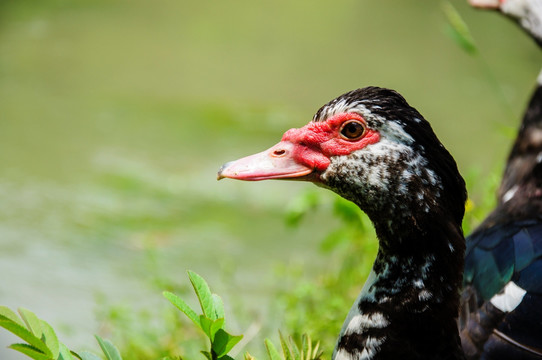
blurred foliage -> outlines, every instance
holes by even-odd
[[[184,300],[171,292],[166,291],[162,294],[179,310],[185,314],[192,322],[208,339],[210,348],[198,351],[209,360],[234,360],[228,354],[242,339],[244,335],[233,335],[225,330],[225,318],[224,303],[218,295],[212,293],[206,281],[196,273],[188,271],[189,278],[200,305],[202,313],[198,315]],[[66,345],[60,342],[53,328],[46,322],[27,309],[19,308],[20,319],[12,310],[4,306],[0,306],[0,326],[27,343],[10,344],[9,348],[18,351],[30,358],[36,360],[101,360],[96,354],[85,351],[77,353],[68,349]],[[277,350],[271,340],[266,339],[265,344],[269,360],[319,360],[323,354],[319,349],[319,343],[314,344],[308,335],[303,334],[299,345],[292,337],[285,338],[279,333],[282,353]],[[113,343],[96,335],[96,339],[106,360],[123,360],[121,353]],[[123,346],[128,359],[147,359],[158,358],[155,351],[148,352],[140,346],[135,347]],[[162,354],[158,357],[164,360],[182,359],[185,357],[177,355]],[[145,326],[149,324],[151,319],[139,317],[137,324]],[[245,360],[256,360],[247,351],[244,356]],[[145,341],[156,340],[156,335],[150,332],[151,339]],[[162,348],[164,344],[154,344],[155,349]],[[133,323],[130,321],[123,321],[124,325]],[[133,341],[140,341],[142,338],[134,338]],[[158,321],[164,320],[159,317]]]
[[[85,351],[78,353],[69,350],[66,345],[60,342],[54,330],[49,323],[39,318],[31,311],[20,307],[18,311],[20,318],[11,310],[4,306],[0,306],[0,326],[17,336],[27,343],[19,343],[10,345],[9,348],[18,351],[31,359],[38,360],[101,360],[101,358],[92,353]],[[117,348],[109,341],[98,336],[95,337],[104,355],[106,360],[123,360]]]
[[[301,226],[303,218],[318,207],[328,208],[338,222],[334,229],[317,239],[320,243],[320,249],[325,255],[327,260],[316,274],[308,274],[301,269],[286,267],[281,269],[278,275],[289,279],[293,285],[280,294],[279,300],[284,310],[285,325],[289,332],[297,336],[306,332],[322,342],[323,349],[332,350],[345,316],[361,288],[371,269],[378,247],[377,238],[370,220],[356,205],[340,197],[317,189],[311,189],[293,199],[286,214],[286,222],[291,226]]]
[[[447,20],[447,25],[446,29],[448,34],[464,51],[471,55],[474,55],[478,53],[478,49],[475,42],[473,37],[467,25],[460,14],[452,4],[448,1],[442,1],[442,8]]]

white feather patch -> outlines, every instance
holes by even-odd
[[[513,198],[519,187],[517,186],[519,185],[515,185],[503,195],[502,200],[503,202],[507,202]]]
[[[490,301],[495,307],[504,312],[510,312],[514,310],[521,302],[527,291],[518,286],[511,280],[504,288],[502,292],[494,296]]]
[[[334,360],[354,360],[354,354],[348,352],[343,349],[340,349],[340,350],[336,352],[332,358]]]
[[[382,313],[373,313],[368,315],[366,314],[360,314],[353,317],[350,321],[345,331],[345,335],[349,335],[355,333],[360,333],[360,330],[371,328],[383,328],[389,325],[389,322]]]

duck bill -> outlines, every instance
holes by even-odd
[[[283,141],[265,151],[236,160],[224,164],[218,172],[217,179],[228,178],[249,181],[255,181],[273,179],[309,180],[311,173],[313,173],[313,169],[301,163],[294,158],[294,153],[295,145],[287,141]]]
[[[485,9],[498,9],[500,5],[500,3],[505,1],[499,0],[469,0],[470,5],[474,7]]]

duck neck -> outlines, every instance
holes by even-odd
[[[525,113],[515,141],[510,152],[507,163],[498,192],[498,204],[496,210],[482,223],[481,228],[489,227],[497,223],[501,223],[532,218],[534,214],[542,214],[542,84],[542,72],[539,77],[537,87],[534,92]]]
[[[375,223],[380,244],[379,250],[370,275],[348,315],[343,327],[333,356],[334,360],[351,359],[385,359],[392,358],[411,359],[459,359],[463,358],[456,323],[459,299],[459,290],[462,274],[464,250],[464,240],[460,226],[434,219],[432,223],[421,224],[426,231],[407,231],[409,237],[397,238],[391,234],[404,234],[404,231],[387,231],[389,224],[382,227]]]

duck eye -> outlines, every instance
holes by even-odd
[[[356,140],[363,136],[365,132],[365,128],[364,124],[359,121],[353,120],[344,123],[341,128],[340,133],[342,137],[348,140]]]

